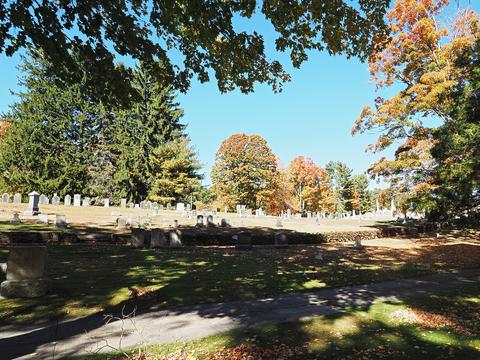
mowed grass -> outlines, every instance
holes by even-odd
[[[11,230],[20,231],[33,231],[44,230],[59,231],[59,229],[54,226],[55,225],[47,224],[25,223],[20,223],[20,224],[9,222],[11,221],[0,221],[0,231],[13,231]]]
[[[123,246],[107,245],[50,245],[47,273],[52,282],[50,293],[45,297],[37,299],[0,299],[0,322],[30,322],[52,318],[72,318],[121,307],[125,304],[137,306],[141,309],[152,310],[194,304],[259,298],[287,293],[413,277],[437,271],[476,267],[480,262],[480,246],[460,245],[426,246],[419,249],[393,249],[369,246],[362,251],[356,251],[346,246],[325,245],[313,246],[294,246],[280,250],[270,247],[258,247],[251,251],[237,251],[233,248],[207,247],[189,247],[165,250],[139,250]],[[316,259],[319,252],[323,253],[323,260]],[[7,256],[4,250],[0,256]]]
[[[337,315],[316,317],[309,320],[242,328],[199,340],[152,346],[126,351],[129,359],[206,359],[210,360],[231,359],[366,359],[480,359],[480,285],[453,293],[436,294],[401,300],[377,302],[368,307],[354,309]],[[116,353],[88,356],[83,359],[127,359],[125,355]]]

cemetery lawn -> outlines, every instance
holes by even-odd
[[[53,225],[43,224],[27,223],[15,224],[8,221],[0,221],[0,231],[7,231],[11,230],[20,231],[33,231],[44,230],[57,231],[61,231],[63,230],[57,228]]]
[[[434,272],[478,267],[480,263],[480,244],[477,239],[473,242],[458,241],[454,243],[422,240],[421,245],[402,249],[367,245],[364,250],[356,251],[349,246],[330,244],[306,246],[294,246],[280,250],[270,247],[257,247],[251,251],[238,251],[230,247],[190,247],[162,250],[136,250],[125,246],[105,245],[49,245],[47,276],[52,280],[52,289],[46,297],[38,299],[0,299],[0,323],[41,321],[53,318],[72,318],[103,311],[118,310],[125,304],[135,304],[142,310],[155,310],[194,304],[252,299],[279,295],[290,292],[311,291],[324,288],[376,282],[423,275]],[[323,254],[324,260],[315,259],[320,250]],[[6,257],[6,251],[0,251],[0,261]]]
[[[141,350],[154,358],[169,359],[207,359],[211,360],[230,359],[328,359],[422,359],[426,358],[439,359],[478,359],[480,355],[480,285],[458,291],[392,301],[377,302],[368,307],[352,309],[340,314],[317,317],[304,321],[265,325],[238,329],[199,340],[161,345],[153,345]],[[127,359],[124,355],[112,354],[97,355],[84,357],[81,359]],[[138,356],[139,349],[127,351],[131,359],[150,358]]]

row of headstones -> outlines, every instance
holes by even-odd
[[[129,208],[153,209],[158,210],[164,210],[164,206],[160,205],[156,202],[147,201],[143,201],[138,204],[129,203]],[[39,195],[38,193],[33,192],[28,195],[29,197],[34,199],[30,201],[40,205],[46,205],[50,204],[50,199],[44,194]],[[93,200],[89,197],[82,198],[80,194],[75,194],[73,197],[73,206],[90,206]],[[180,212],[185,211],[191,211],[191,206],[188,204],[178,203],[176,206],[176,210]],[[60,205],[62,199],[55,193],[51,200],[51,205]],[[64,198],[63,204],[66,206],[72,206],[72,196],[67,194]],[[16,193],[13,198],[13,203],[18,204],[22,203],[22,194]],[[10,195],[7,193],[3,193],[1,199],[2,203],[10,203]],[[127,199],[121,199],[120,204],[120,208],[127,208]],[[110,199],[103,199],[103,203],[104,207],[109,207],[111,203]],[[166,206],[167,210],[171,210],[172,206],[169,202]]]
[[[162,248],[166,247],[175,248],[182,246],[182,233],[179,229],[167,230],[156,228],[150,230],[142,228],[132,228],[131,233],[131,246],[138,248],[146,247],[155,248]],[[251,232],[240,232],[232,237],[236,242],[235,248],[239,249],[249,249],[253,248]],[[277,248],[284,248],[288,247],[288,238],[286,234],[282,232],[278,232],[274,234],[274,246]]]
[[[56,214],[55,217],[55,225],[60,228],[65,228],[69,225],[67,223],[66,216],[64,215]],[[37,218],[37,223],[40,224],[48,224],[49,222],[49,215],[40,213]],[[11,222],[16,224],[21,223],[21,220],[18,212],[14,212],[12,217]]]
[[[176,229],[166,231],[162,229],[156,228],[150,230],[143,228],[132,228],[131,233],[131,245],[136,248],[148,247],[152,248],[169,247],[175,248],[182,246],[182,234],[180,230]]]
[[[262,208],[259,208],[255,210],[254,215],[252,210],[246,208],[246,205],[237,205],[236,208],[236,212],[238,216],[243,217],[252,217],[253,215],[257,216],[255,217],[266,216],[266,214]],[[227,211],[227,209],[225,209],[225,214]]]
[[[122,216],[115,213],[117,229],[124,229],[130,227],[134,228],[137,225],[143,228],[149,227],[153,220],[149,217],[144,217]],[[196,221],[196,228],[211,227],[216,227],[217,225],[215,224],[213,215],[209,215],[205,217],[202,215],[198,215]],[[223,227],[230,227],[231,225],[227,219],[221,219],[219,226]],[[178,220],[173,220],[173,228],[178,228],[179,224]],[[164,224],[164,227],[168,227],[168,224]]]
[[[18,204],[20,204],[22,201],[22,194],[16,193],[13,197],[13,203]],[[4,193],[3,195],[2,193],[1,202],[4,203],[10,203],[10,196],[8,193]]]

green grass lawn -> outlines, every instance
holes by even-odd
[[[60,230],[53,225],[51,224],[46,224],[26,223],[22,223],[18,224],[7,221],[0,221],[0,231],[9,231],[13,230],[18,231],[33,231],[44,230],[57,231]]]
[[[153,346],[127,351],[131,358],[154,359],[207,359],[211,360],[230,359],[403,359],[480,359],[480,285],[463,290],[452,293],[436,294],[390,302],[378,302],[366,308],[357,308],[338,315],[317,317],[304,321],[265,325],[248,328],[242,328],[200,340]],[[127,357],[116,354],[107,354],[86,357],[85,359],[122,359]],[[143,357],[134,356],[141,350]]]
[[[421,275],[435,271],[472,267],[479,262],[478,246],[470,248],[457,248],[448,245],[448,250],[436,249],[410,252],[406,250],[379,248],[368,248],[364,251],[355,251],[349,248],[326,246],[294,246],[280,251],[271,247],[262,247],[249,251],[237,251],[231,248],[205,247],[190,247],[166,250],[137,250],[122,246],[106,245],[54,245],[49,247],[47,276],[52,280],[52,287],[48,296],[37,299],[0,299],[0,322],[29,322],[51,318],[83,316],[128,303],[135,303],[139,308],[152,310],[191,304],[258,298],[294,292],[396,279]],[[315,258],[320,248],[324,253],[324,261]],[[6,252],[0,252],[0,259],[5,256]]]

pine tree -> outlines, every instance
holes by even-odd
[[[197,172],[201,167],[197,160],[196,153],[189,147],[189,140],[186,136],[182,138],[170,141],[154,149],[153,153],[149,156],[149,163],[153,170],[152,185],[148,197],[150,200],[159,202],[164,204],[170,202],[189,202],[191,198],[197,195],[201,191],[200,176]]]
[[[96,116],[95,106],[81,96],[81,84],[65,87],[53,85],[53,79],[45,70],[45,62],[41,55],[33,53],[31,59],[25,60],[21,68],[25,74],[19,83],[27,90],[17,94],[20,100],[12,106],[8,117],[12,123],[0,146],[0,166],[3,182],[11,191],[28,192],[34,190],[48,194],[56,192],[60,194],[82,192],[88,184],[87,166],[91,161],[91,144],[90,139],[94,130],[93,126]]]
[[[325,166],[330,179],[330,184],[335,193],[335,203],[334,207],[336,212],[353,211],[353,201],[354,189],[352,177],[352,170],[344,163],[337,161],[331,161]]]

